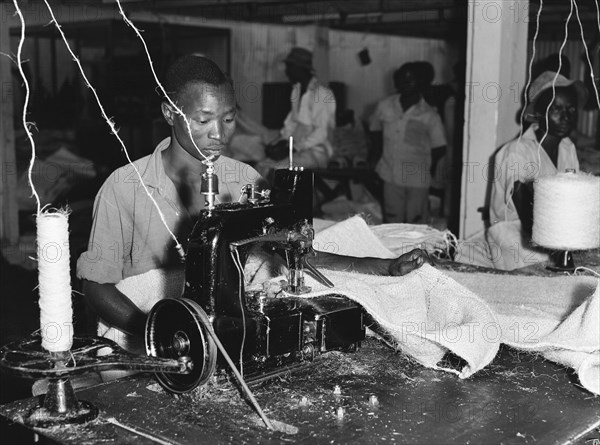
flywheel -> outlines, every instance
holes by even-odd
[[[170,392],[179,394],[188,392],[207,382],[214,372],[216,367],[217,349],[212,336],[212,325],[205,312],[196,302],[185,298],[177,299],[164,299],[155,304],[147,318],[145,338],[147,355],[154,357],[177,359],[184,356],[189,357],[193,363],[191,372],[187,374],[161,373],[156,373],[157,381]]]

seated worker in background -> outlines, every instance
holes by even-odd
[[[265,148],[265,152],[268,158],[257,165],[257,170],[266,178],[273,169],[283,168],[289,166],[289,137],[293,136],[294,155],[293,159],[294,165],[312,169],[321,168],[326,168],[328,161],[333,154],[333,148],[330,141],[331,133],[335,127],[336,104],[333,92],[328,88],[320,84],[314,74],[312,63],[312,53],[305,48],[295,47],[290,52],[284,61],[286,75],[293,86],[290,99],[291,109],[286,118],[279,137]]]
[[[533,219],[533,181],[539,177],[553,175],[570,169],[579,171],[579,164],[575,147],[569,137],[577,123],[577,113],[578,103],[585,99],[586,94],[583,86],[560,75],[556,78],[554,100],[552,86],[555,72],[545,71],[532,83],[528,93],[529,103],[525,116],[532,124],[523,135],[503,146],[495,156],[495,175],[491,190],[490,211],[490,227],[488,234],[492,260],[497,268],[510,270],[549,259],[547,255],[541,250],[530,247]]]
[[[261,177],[254,169],[243,163],[221,156],[221,152],[228,143],[235,128],[235,103],[233,86],[215,63],[203,57],[185,56],[176,61],[168,70],[164,84],[169,96],[185,114],[186,119],[176,112],[165,97],[161,105],[163,116],[171,128],[171,136],[158,144],[154,153],[135,162],[146,186],[162,211],[169,227],[182,243],[190,233],[199,213],[205,206],[205,197],[200,192],[201,176],[206,170],[203,157],[195,147],[194,142],[204,156],[211,158],[220,183],[217,202],[235,202],[240,198],[242,185],[260,182]],[[94,204],[93,223],[87,251],[77,261],[77,276],[83,280],[83,290],[87,304],[98,314],[104,324],[134,337],[143,338],[147,314],[138,305],[118,290],[117,284],[124,279],[153,270],[181,266],[173,240],[162,223],[159,215],[131,166],[127,165],[114,171],[99,191]],[[393,260],[343,257],[331,254],[319,253],[313,262],[315,266],[387,275],[404,275],[429,260],[427,254],[417,249]],[[190,137],[185,119],[189,120],[193,141]]]
[[[403,64],[394,74],[394,85],[399,92],[379,102],[370,121],[370,129],[373,133],[373,143],[376,150],[382,150],[382,156],[376,167],[376,171],[384,183],[384,223],[427,223],[429,219],[429,190],[432,175],[446,148],[444,129],[440,116],[423,98],[423,89],[426,85],[419,62]]]

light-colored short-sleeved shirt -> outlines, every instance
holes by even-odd
[[[395,94],[380,101],[370,121],[370,131],[383,131],[383,154],[376,167],[376,171],[383,181],[402,186],[420,188],[429,188],[431,181],[430,167],[431,163],[431,149],[446,145],[445,130],[439,114],[422,99],[417,103],[404,112],[400,100],[400,94]]]
[[[96,196],[93,212],[93,222],[87,251],[80,256],[77,263],[77,274],[79,278],[101,283],[117,283],[125,278],[152,270],[177,265],[179,260],[174,241],[165,227],[154,204],[143,187],[132,165],[128,164],[114,171],[105,182]],[[152,154],[134,162],[149,192],[158,205],[168,226],[184,247],[195,222],[182,203],[174,184],[167,176],[163,165],[161,152],[169,146],[170,137],[160,142]],[[216,202],[234,202],[240,199],[243,185],[260,181],[261,177],[252,167],[222,155],[213,165],[219,180],[219,192]]]
[[[567,169],[574,169],[579,172],[579,164],[575,146],[569,138],[563,138],[559,145],[557,161],[556,166],[538,142],[535,133],[538,127],[536,124],[530,126],[520,139],[516,138],[502,147],[495,156],[493,180],[490,201],[490,221],[492,225],[501,221],[513,221],[519,219],[512,197],[514,186],[514,182],[519,181],[525,183],[540,177],[554,175]]]
[[[300,152],[307,150],[322,152],[326,158],[330,158],[334,151],[331,141],[332,133],[335,127],[336,102],[332,90],[318,83],[317,79],[313,77],[309,83],[304,94],[300,95],[301,85],[298,83],[293,86],[290,99],[291,109],[286,118],[281,133],[283,138],[294,137],[294,148]]]

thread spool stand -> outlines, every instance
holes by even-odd
[[[83,423],[95,419],[98,415],[98,409],[89,402],[78,400],[69,377],[73,375],[79,375],[92,371],[112,369],[126,369],[150,372],[189,374],[195,367],[190,357],[182,355],[175,359],[136,355],[121,348],[114,342],[105,338],[90,336],[74,337],[71,350],[64,352],[48,352],[42,346],[42,337],[38,334],[33,334],[27,338],[10,343],[0,348],[0,370],[22,378],[37,379],[48,379],[49,384],[46,394],[41,397],[37,405],[32,408],[24,419],[26,425],[39,428],[46,428],[54,425]],[[97,355],[100,349],[104,351],[104,355]]]
[[[554,251],[550,256],[554,263],[554,264],[546,266],[546,269],[555,272],[565,272],[572,273],[576,269],[571,251],[565,250],[567,251]]]
[[[578,174],[572,169],[567,169],[564,173],[538,178],[534,183],[534,196],[532,241],[537,245],[551,250],[550,257],[553,264],[547,265],[547,269],[556,272],[574,272],[575,268],[572,252],[597,248],[600,244],[600,233],[597,229],[600,225],[600,196],[597,192],[600,188],[600,178],[584,174]]]
[[[81,424],[95,419],[98,415],[98,410],[96,406],[86,401],[79,401],[76,396],[70,380],[67,375],[59,377],[50,377],[46,394],[43,395],[37,406],[33,407],[24,419],[24,424],[34,427],[43,428],[64,424]],[[65,369],[70,355],[70,351],[65,352],[48,352],[48,360],[53,363],[54,369]]]
[[[43,401],[31,410],[24,420],[24,424],[32,427],[45,428],[57,425],[70,424],[81,424],[95,419],[98,415],[98,408],[90,402],[78,400],[76,396],[69,377],[49,378],[48,392],[43,396]]]

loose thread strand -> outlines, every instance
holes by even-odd
[[[537,41],[539,34],[540,24],[540,20],[541,12],[543,8],[543,0],[540,0],[540,5],[536,17],[536,27],[533,39],[532,46],[532,55],[529,62],[528,67],[528,77],[527,82],[523,91],[524,103],[520,118],[520,130],[518,143],[520,143],[523,133],[523,125],[525,113],[528,105],[528,91],[530,86],[532,82],[532,77],[533,63],[535,59],[536,55],[536,47]]]
[[[572,0],[573,5],[574,4],[576,15],[580,30],[582,43],[585,51],[586,57],[590,70],[590,75],[592,82],[593,89],[595,93],[596,101],[600,111],[600,98],[597,86],[596,85],[594,72],[593,67],[586,42],[582,23],[580,17],[578,7],[576,0]],[[580,107],[585,104],[578,104]],[[600,31],[600,25],[599,27],[599,33]]]
[[[564,39],[559,49],[558,57],[559,61],[559,65],[552,82],[552,97],[546,109],[545,114],[545,123],[546,125],[545,132],[538,144],[537,150],[538,158],[538,168],[541,164],[541,155],[542,145],[549,133],[549,112],[552,105],[555,99],[556,95],[556,82],[562,68],[562,54],[568,40],[568,34],[569,36],[568,27],[569,23],[573,14],[573,3],[571,0],[570,7],[570,11],[568,16],[565,22],[565,34]],[[539,174],[539,167],[537,172]]]
[[[176,111],[185,121],[190,139],[195,148],[198,152],[205,160],[207,162],[211,162],[211,159],[202,153],[193,138],[189,118],[188,120],[183,111],[175,103],[170,97],[159,80],[157,75],[154,69],[153,62],[146,43],[138,28],[133,23],[126,15],[122,7],[120,0],[116,0],[120,14],[128,26],[130,26],[141,41],[146,54],[150,69],[157,85],[165,98]]]
[[[130,157],[127,149],[123,141],[118,134],[118,131],[111,119],[107,115],[95,89],[93,88],[84,71],[79,60],[72,50],[61,27],[56,18],[52,9],[47,0],[43,0],[47,7],[52,18],[52,21],[59,32],[66,47],[79,69],[87,87],[91,90],[100,109],[101,113],[111,130],[112,134],[116,137],[120,144],[130,165],[133,167],[138,177],[143,188],[156,209],[161,221],[171,237],[176,242],[176,247],[180,255],[183,251],[177,238],[173,232],[169,227],[163,213],[144,182],[138,168]]]
[[[37,208],[36,214],[39,215],[41,211],[41,204],[40,199],[33,182],[32,175],[36,154],[35,143],[26,118],[30,95],[30,86],[22,67],[22,49],[25,39],[25,23],[24,18],[17,2],[17,0],[13,0],[17,15],[18,15],[21,23],[21,31],[17,54],[17,66],[26,90],[23,108],[22,118],[23,126],[31,145],[31,157],[28,169],[28,180],[32,193],[36,200]]]
[[[532,82],[532,73],[533,65],[536,55],[536,46],[540,28],[540,18],[543,7],[543,0],[540,0],[540,4],[536,16],[536,27],[532,44],[532,55],[529,62],[528,71],[528,79],[523,91],[524,103],[521,113],[519,125],[520,123],[519,135],[517,143],[517,146],[520,146],[523,134],[525,112],[526,112],[529,103],[528,96],[528,92]],[[504,209],[504,214],[505,222],[508,218],[508,213],[509,203],[512,203],[512,200],[508,200],[505,204]]]

